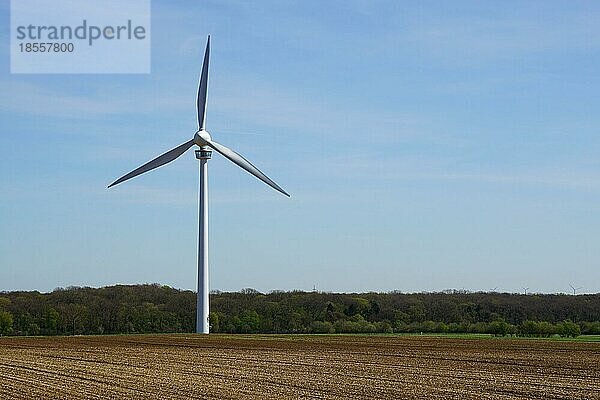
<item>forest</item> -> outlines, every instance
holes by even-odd
[[[429,293],[339,293],[292,291],[276,291],[261,293],[253,289],[244,289],[239,292],[212,292],[210,296],[211,310],[210,316],[211,332],[218,333],[484,333],[502,336],[508,335],[529,336],[577,336],[583,334],[600,334],[600,294],[567,295],[563,294],[519,294],[488,292],[472,292],[452,290]],[[23,291],[0,292],[0,335],[83,335],[176,332],[193,332],[195,327],[196,293],[157,284],[119,285],[100,288],[80,287],[58,288],[51,292]]]

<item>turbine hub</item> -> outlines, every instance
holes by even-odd
[[[201,147],[205,146],[211,141],[211,137],[208,131],[202,129],[202,130],[197,131],[194,136],[194,143],[199,146]]]

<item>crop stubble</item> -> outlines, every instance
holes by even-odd
[[[600,344],[535,340],[489,340],[424,337],[362,336],[263,336],[129,335],[115,336],[22,338],[0,338],[0,399],[63,398],[159,398],[163,399],[214,398],[347,398],[408,399],[413,398],[472,399],[600,399]]]

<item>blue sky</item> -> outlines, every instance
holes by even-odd
[[[152,1],[152,73],[141,75],[10,75],[8,1],[0,4],[0,149],[0,290],[18,289],[48,291],[60,286],[155,282],[195,290],[197,226],[197,163],[191,151],[173,163],[107,191],[107,184],[155,156],[190,139],[196,128],[194,104],[206,35],[211,33],[212,45],[207,127],[216,140],[242,153],[293,195],[287,199],[216,154],[210,162],[211,289],[228,290],[316,289],[327,291],[428,291],[448,289],[554,292],[568,291],[570,283],[583,287],[582,292],[597,292],[600,287],[600,41],[600,2],[402,2],[354,1],[324,2]]]

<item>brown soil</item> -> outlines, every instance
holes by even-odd
[[[351,399],[367,398],[380,399],[600,399],[600,343],[567,342],[539,340],[477,339],[458,339],[427,337],[358,336],[266,336],[131,335],[119,336],[20,338],[0,338],[0,398],[32,399],[43,398],[185,399],[196,398],[266,399],[299,398]]]

